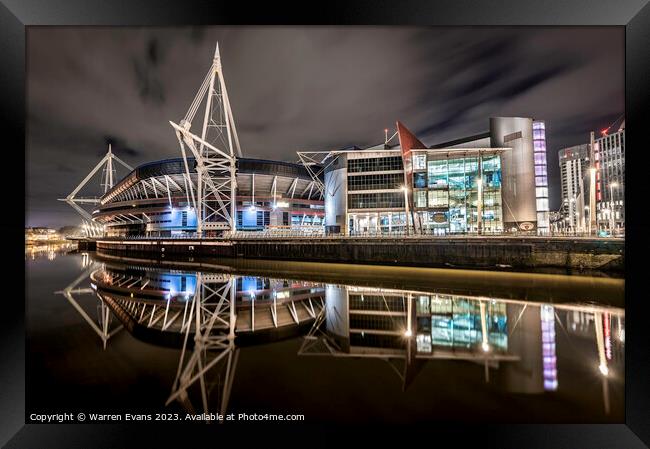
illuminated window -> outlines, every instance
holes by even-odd
[[[413,158],[413,169],[415,170],[426,169],[426,155],[414,155]]]
[[[415,197],[415,207],[427,207],[427,192],[425,191],[416,191],[415,193],[414,191]]]
[[[448,207],[449,203],[448,196],[448,192],[445,190],[432,190],[428,192],[429,206],[431,208]]]
[[[413,174],[413,187],[418,188],[425,188],[427,187],[427,183],[426,174],[425,172],[417,172]]]

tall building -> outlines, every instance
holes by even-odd
[[[573,230],[577,230],[582,226],[581,219],[581,215],[580,199],[584,198],[583,191],[583,180],[588,171],[589,165],[589,144],[583,144],[562,149],[558,152],[558,156],[560,168],[561,190],[561,196],[562,202],[560,210],[562,214],[564,222],[560,222],[563,228]]]
[[[612,225],[617,233],[625,227],[624,181],[625,175],[625,124],[624,120],[616,133],[606,134],[595,140],[594,154],[597,171],[597,189],[596,194],[597,222],[599,230],[605,230],[612,231]]]
[[[503,192],[504,214],[504,223],[506,230],[537,230],[539,234],[548,232],[548,184],[545,149],[545,129],[544,122],[535,121],[531,118],[515,117],[496,117],[490,119],[490,142],[492,147],[511,147],[510,151],[504,153],[503,164],[503,170],[510,175],[504,178]]]

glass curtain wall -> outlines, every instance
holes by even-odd
[[[508,352],[508,329],[506,303],[485,302],[486,339],[483,339],[482,330],[480,302],[471,298],[448,295],[436,294],[431,296],[423,295],[417,297],[416,305],[417,321],[417,348],[420,353],[432,352],[433,347],[478,348],[483,341],[487,341],[491,348],[499,352]]]
[[[479,196],[478,179],[483,178],[482,193],[482,206],[483,232],[488,233],[502,232],[501,167],[499,155],[485,155],[480,157],[476,156],[453,157],[448,159],[429,159],[427,163],[427,189],[421,190],[414,184],[415,207],[421,218],[424,232],[437,235],[478,232],[478,216]],[[426,204],[424,198],[426,194]]]
[[[535,169],[536,193],[537,222],[537,226],[539,234],[547,234],[549,231],[549,200],[547,170],[546,151],[545,128],[545,123],[542,121],[533,121],[533,128],[534,159]]]

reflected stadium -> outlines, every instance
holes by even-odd
[[[532,401],[553,401],[551,394],[572,395],[571,401],[585,401],[584,395],[595,387],[586,385],[576,387],[571,378],[578,369],[590,373],[599,393],[596,401],[603,415],[612,419],[622,413],[622,386],[624,359],[625,314],[623,309],[583,302],[543,303],[511,298],[389,288],[288,279],[279,273],[276,277],[251,275],[225,265],[208,271],[162,267],[152,263],[127,263],[102,257],[98,259],[82,257],[83,273],[61,292],[101,341],[105,350],[116,334],[125,329],[135,338],[153,345],[179,348],[178,371],[168,379],[171,390],[165,405],[176,403],[188,412],[227,413],[241,349],[299,338],[298,357],[348,358],[359,363],[363,360],[377,360],[398,378],[405,393],[414,382],[428,382],[423,373],[427,364],[462,364],[447,367],[467,372],[506,400],[508,395],[525,394]],[[94,296],[98,313],[87,312]]]

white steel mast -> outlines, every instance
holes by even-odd
[[[197,216],[197,233],[202,237],[206,231],[218,230],[229,231],[235,230],[236,193],[236,158],[242,155],[225,84],[218,45],[217,43],[212,64],[187,113],[179,125],[170,121],[171,126],[175,129],[184,161],[185,168],[188,179],[191,174],[187,156],[186,147],[190,150],[196,161],[196,171],[198,175],[195,194],[190,182],[190,193]],[[192,122],[205,96],[205,110],[200,137],[191,132]]]
[[[115,160],[130,171],[134,169],[123,161],[113,153],[111,145],[109,144],[108,150],[105,156],[99,162],[66,198],[58,199],[68,204],[79,213],[84,221],[84,230],[87,236],[92,237],[101,236],[103,232],[103,227],[92,221],[92,215],[80,206],[80,204],[99,204],[100,198],[77,198],[76,195],[90,180],[99,170],[103,168],[102,178],[100,185],[103,189],[104,194],[108,192],[114,185],[114,175],[113,160]]]

